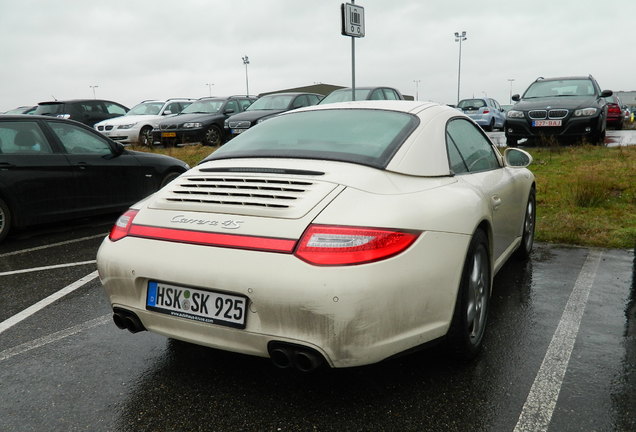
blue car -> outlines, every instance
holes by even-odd
[[[460,101],[457,108],[466,114],[478,124],[486,131],[492,131],[496,129],[504,129],[505,115],[504,110],[498,102],[491,98],[475,98],[473,99],[465,99]]]

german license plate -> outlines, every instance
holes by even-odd
[[[174,132],[162,132],[161,136],[164,138],[176,138],[176,133]]]
[[[245,329],[247,301],[246,297],[187,287],[183,287],[154,281],[148,283],[146,306],[148,310],[201,322]]]
[[[562,124],[562,120],[536,120],[531,123],[535,127],[560,127]]]
[[[240,134],[246,130],[247,129],[231,129],[231,133],[237,135],[235,134]]]

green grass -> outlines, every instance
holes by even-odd
[[[557,243],[614,248],[632,248],[636,243],[636,147],[624,147],[612,148],[592,146],[571,146],[529,149],[535,161],[530,167],[536,176],[537,190],[537,218],[536,233],[538,241]]]
[[[530,167],[536,176],[537,190],[537,211],[536,240],[543,242],[613,248],[633,248],[636,244],[636,146],[612,148],[585,145],[564,147],[553,145],[548,147],[528,149],[535,161]],[[196,146],[177,148],[144,150],[170,155],[182,160],[193,166],[214,151],[214,147]]]

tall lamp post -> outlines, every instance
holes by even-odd
[[[208,86],[209,90],[209,94],[210,98],[212,96],[211,91],[211,87],[215,84],[213,83],[207,83],[204,85]]]
[[[416,85],[416,101],[419,101],[419,82],[420,84],[421,80],[413,80],[413,81]]]
[[[98,85],[90,85],[89,87],[91,88],[93,93],[94,99],[96,99],[96,94],[95,89],[99,87]]]
[[[250,62],[248,57],[247,55],[242,57],[243,63],[245,65],[246,85],[246,96],[249,96],[249,92],[248,75],[248,69],[247,67]]]
[[[510,84],[509,102],[511,105],[512,103],[512,84],[515,79],[508,79],[508,80]]]
[[[458,73],[457,96],[457,105],[459,104],[460,98],[460,93],[461,71],[461,60],[462,46],[462,42],[466,40],[467,39],[466,35],[466,31],[462,31],[461,34],[459,32],[455,32],[454,37],[455,35],[455,41],[460,43],[459,44],[459,60]]]

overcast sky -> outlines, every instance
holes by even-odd
[[[245,67],[241,57],[249,56],[248,74],[250,94],[321,83],[351,86],[351,38],[340,35],[340,0],[118,0],[100,1],[78,0],[0,0],[0,111],[48,100],[94,97],[113,100],[131,107],[145,99],[177,97],[200,97],[212,95],[244,94],[246,90]],[[365,8],[366,36],[356,40],[356,85],[390,85],[407,94],[442,103],[456,103],[459,47],[453,35],[457,31],[467,31],[467,40],[462,43],[461,98],[488,96],[508,104],[510,91],[520,94],[537,76],[594,75],[603,89],[636,90],[636,60],[634,32],[636,13],[636,1],[546,0],[359,0],[354,3]]]

